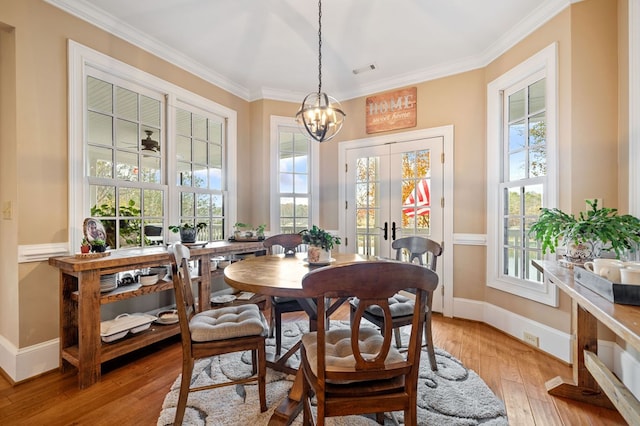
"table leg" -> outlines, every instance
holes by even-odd
[[[198,290],[198,300],[199,300],[197,308],[198,312],[201,312],[210,309],[211,305],[210,299],[211,297],[211,267],[210,256],[198,256],[198,274],[200,278],[197,288]]]
[[[303,408],[302,399],[302,392],[304,375],[301,369],[298,369],[294,382],[287,398],[282,401],[268,422],[269,426],[284,425],[289,425],[299,414]]]
[[[78,290],[80,294],[78,298],[77,310],[78,332],[78,382],[81,389],[86,388],[100,381],[101,375],[101,348],[100,325],[100,290],[99,288],[100,276],[97,270],[90,270],[79,273],[78,284]]]
[[[554,396],[559,396],[608,408],[614,408],[613,404],[604,393],[585,365],[584,350],[597,354],[597,321],[595,317],[578,305],[576,301],[572,299],[572,327],[575,334],[573,346],[573,381],[567,381],[558,376],[546,382],[546,386],[548,393]]]

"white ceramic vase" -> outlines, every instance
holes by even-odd
[[[308,256],[308,262],[313,263],[328,263],[331,257],[330,255],[330,251],[317,246],[310,245],[308,249],[307,258]]]

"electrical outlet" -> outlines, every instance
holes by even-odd
[[[539,340],[538,336],[536,336],[530,333],[524,331],[523,336],[523,340],[527,343],[535,347],[539,347]]]
[[[12,218],[12,205],[11,201],[5,201],[4,203],[3,201],[2,212],[2,218],[6,220],[11,220]]]

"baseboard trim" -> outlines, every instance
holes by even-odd
[[[18,349],[4,337],[0,335],[0,366],[6,375],[14,384],[55,369],[59,367],[59,339],[55,339],[20,349]]]
[[[454,298],[454,317],[478,321],[485,323],[519,340],[524,341],[522,337],[525,331],[539,338],[539,349],[544,352],[568,364],[572,364],[572,344],[573,336],[504,309],[487,303],[468,299]],[[640,354],[632,349],[626,350],[613,341],[598,340],[598,356],[605,365],[620,379],[636,398],[640,399]]]
[[[524,341],[522,335],[526,332],[538,337],[539,344],[537,348],[567,363],[572,363],[571,343],[572,335],[562,332],[497,306],[483,302],[468,299],[454,298],[454,317],[468,319],[483,322],[514,337],[519,340]]]
[[[572,336],[499,307],[475,300],[455,298],[453,317],[483,322],[520,340],[525,331],[538,337],[540,350],[568,364],[572,362],[571,350]],[[0,367],[13,384],[35,377],[59,367],[59,338],[24,348],[18,349],[0,334]],[[609,369],[614,372],[636,397],[640,400],[640,354],[632,349],[625,350],[614,342],[598,340],[598,356]]]

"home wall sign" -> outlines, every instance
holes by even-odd
[[[366,134],[412,127],[416,127],[417,107],[417,87],[413,87],[368,97],[366,99]]]

